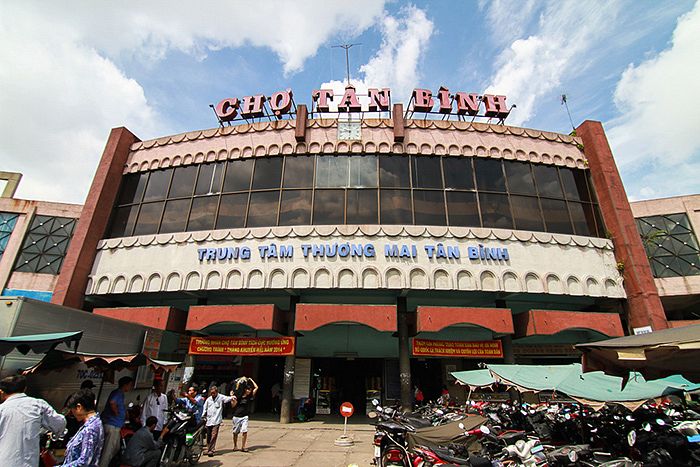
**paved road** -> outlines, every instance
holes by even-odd
[[[353,437],[355,442],[352,447],[336,447],[333,441],[342,434],[342,425],[325,421],[315,421],[285,425],[270,421],[251,420],[248,446],[250,453],[232,452],[231,420],[225,420],[220,432],[217,448],[217,453],[213,458],[203,457],[199,465],[203,467],[230,467],[238,466],[277,467],[298,466],[327,467],[331,466],[346,467],[350,465],[365,466],[371,465],[373,454],[372,440],[374,429],[371,425],[354,423],[348,426],[348,434]]]

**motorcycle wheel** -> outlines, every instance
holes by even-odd
[[[204,439],[201,432],[197,439],[193,442],[192,446],[188,450],[189,452],[188,461],[190,465],[197,465],[203,453],[204,449]]]
[[[160,467],[170,467],[175,465],[175,461],[176,447],[169,443],[165,445],[164,450],[161,456]]]

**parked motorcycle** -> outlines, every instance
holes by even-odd
[[[168,430],[163,441],[164,443],[160,463],[161,467],[168,467],[186,462],[192,465],[196,465],[199,461],[204,450],[205,426],[204,420],[197,424],[194,411],[188,411],[182,404],[177,404],[170,410],[171,416],[166,425]]]

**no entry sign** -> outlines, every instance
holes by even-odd
[[[341,404],[340,409],[340,413],[343,417],[347,418],[353,415],[354,411],[354,408],[352,404],[348,402],[345,402]]]

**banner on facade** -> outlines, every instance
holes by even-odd
[[[295,347],[295,337],[289,337],[259,338],[254,337],[191,337],[189,349],[189,354],[198,355],[228,355],[251,356],[279,356],[294,355]]]
[[[455,341],[432,340],[413,338],[412,351],[413,356],[422,357],[443,357],[466,358],[503,358],[503,351],[501,341],[497,340],[485,341],[475,341],[471,342]]]

